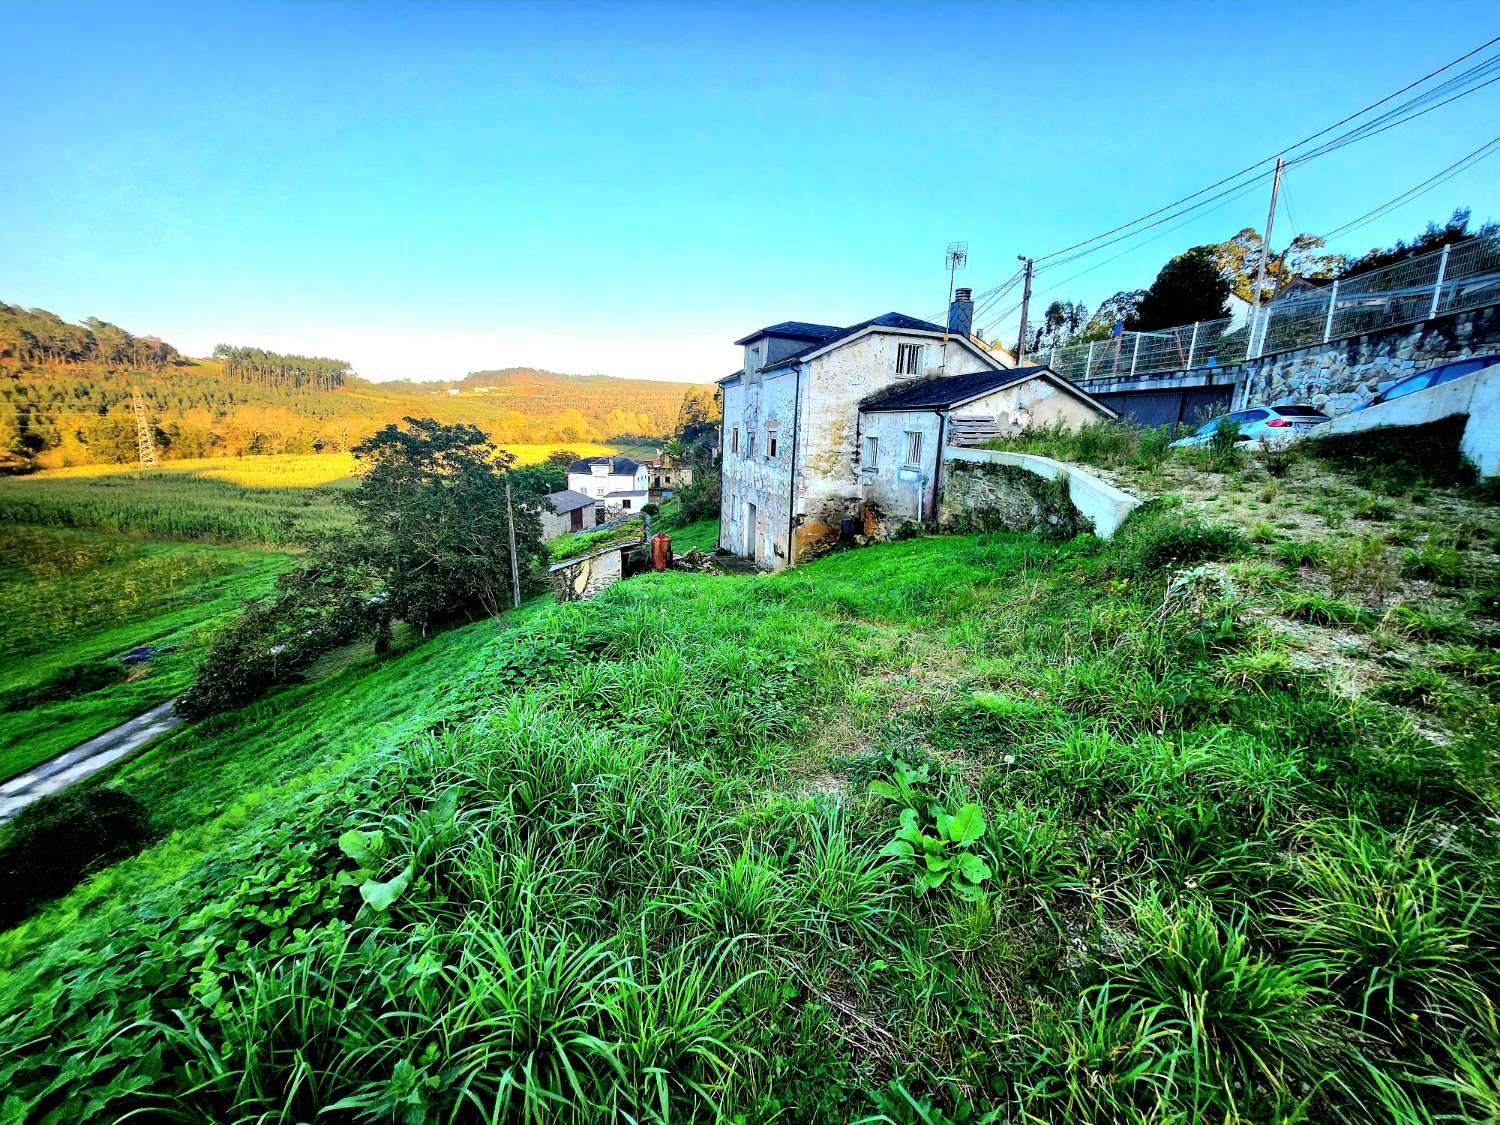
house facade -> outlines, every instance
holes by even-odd
[[[600,456],[576,460],[569,465],[567,475],[568,490],[580,493],[602,502],[608,512],[638,510],[648,500],[647,489],[648,471],[646,465],[624,456]]]
[[[1075,425],[1114,413],[1046,367],[1014,368],[1010,355],[970,336],[973,303],[961,288],[952,306],[947,327],[894,312],[846,328],[795,321],[772,325],[735,342],[744,347],[744,366],[719,382],[724,398],[720,546],[774,570],[814,556],[853,531],[876,535],[905,521],[929,522],[939,496],[943,448],[1057,421]]]

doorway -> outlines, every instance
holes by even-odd
[[[756,541],[758,526],[758,510],[755,504],[747,502],[745,508],[745,522],[743,530],[743,554],[752,559],[756,558]]]

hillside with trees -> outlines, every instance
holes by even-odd
[[[283,354],[252,346],[220,344],[210,358],[192,359],[155,336],[138,336],[95,317],[75,325],[46,310],[0,303],[0,473],[78,465],[128,463],[136,458],[135,424],[130,412],[132,390],[140,390],[161,458],[171,460],[219,456],[347,451],[385,426],[410,415],[475,425],[496,443],[590,442],[619,437],[659,437],[672,431],[688,391],[707,391],[688,383],[573,375],[528,368],[480,371],[460,381],[375,383],[359,378],[346,360]]]

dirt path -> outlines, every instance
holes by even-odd
[[[0,823],[9,820],[23,808],[40,797],[59,791],[136,750],[154,738],[184,721],[174,713],[171,700],[129,721],[107,731],[52,759],[0,784]]]

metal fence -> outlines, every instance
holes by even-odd
[[[1125,332],[1108,340],[1053,349],[1048,360],[1053,369],[1071,379],[1140,377],[1149,374],[1233,364],[1274,352],[1429,319],[1443,314],[1500,303],[1500,241],[1478,238],[1315,289],[1286,295],[1245,318],[1227,318],[1149,332]]]

